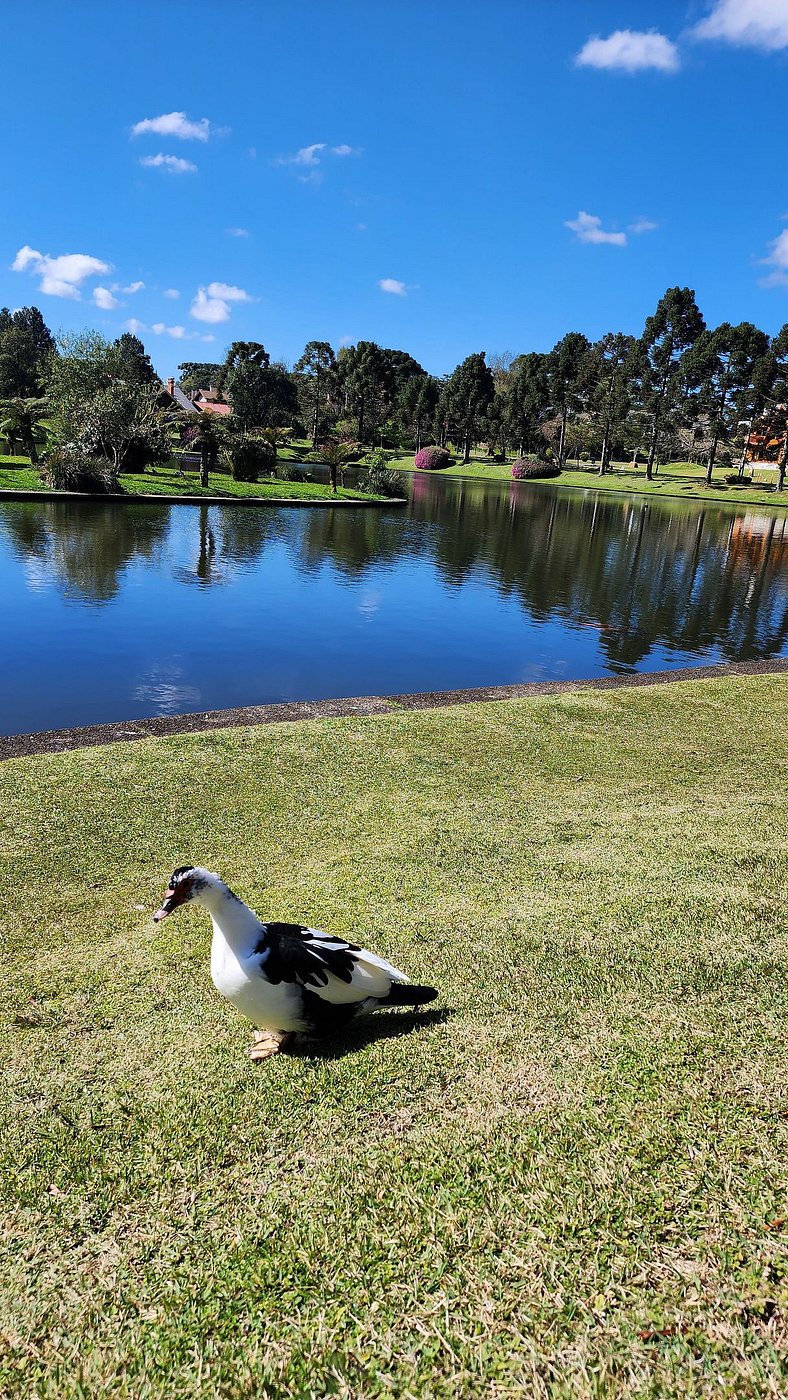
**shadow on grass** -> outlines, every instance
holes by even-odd
[[[299,1039],[287,1053],[292,1057],[313,1060],[336,1060],[357,1052],[378,1041],[402,1037],[422,1028],[446,1022],[456,1014],[454,1009],[447,1007],[424,1011],[382,1012],[362,1017],[343,1031],[321,1041]]]

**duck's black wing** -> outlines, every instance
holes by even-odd
[[[327,1002],[334,1004],[352,1004],[370,998],[386,998],[393,984],[408,982],[406,975],[378,956],[359,946],[312,928],[293,924],[270,922],[263,925],[263,934],[255,951],[259,955],[262,975],[272,983],[295,983]]]

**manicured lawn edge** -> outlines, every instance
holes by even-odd
[[[471,471],[462,462],[434,473],[415,468],[411,458],[392,459],[391,468],[416,477],[449,477],[455,480],[508,482],[521,488],[576,489],[626,495],[642,495],[666,500],[697,501],[727,507],[743,505],[756,505],[777,508],[788,508],[788,491],[777,494],[767,484],[760,488],[707,486],[700,481],[667,473],[649,483],[640,474],[609,472],[601,477],[593,471],[566,467],[559,477],[513,481],[510,464],[470,463]]]
[[[439,709],[454,706],[579,692],[643,688],[680,682],[788,673],[788,658],[705,665],[670,670],[562,681],[544,681],[447,691],[286,702],[211,711],[203,711],[0,737],[0,760],[176,734],[202,732],[216,729],[392,713],[405,710]]]

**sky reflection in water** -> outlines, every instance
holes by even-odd
[[[281,700],[442,689],[674,667],[702,660],[745,660],[788,652],[788,522],[778,511],[742,510],[535,487],[417,477],[409,510],[328,510],[23,502],[0,506],[0,565],[5,663],[0,691],[0,731],[7,733]]]

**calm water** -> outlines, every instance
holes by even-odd
[[[703,660],[742,660],[788,653],[788,521],[775,511],[739,511],[517,485],[418,478],[407,510],[326,510],[25,502],[0,505],[0,580],[4,663],[0,691],[0,732],[6,733],[281,700],[439,689],[675,667]]]

